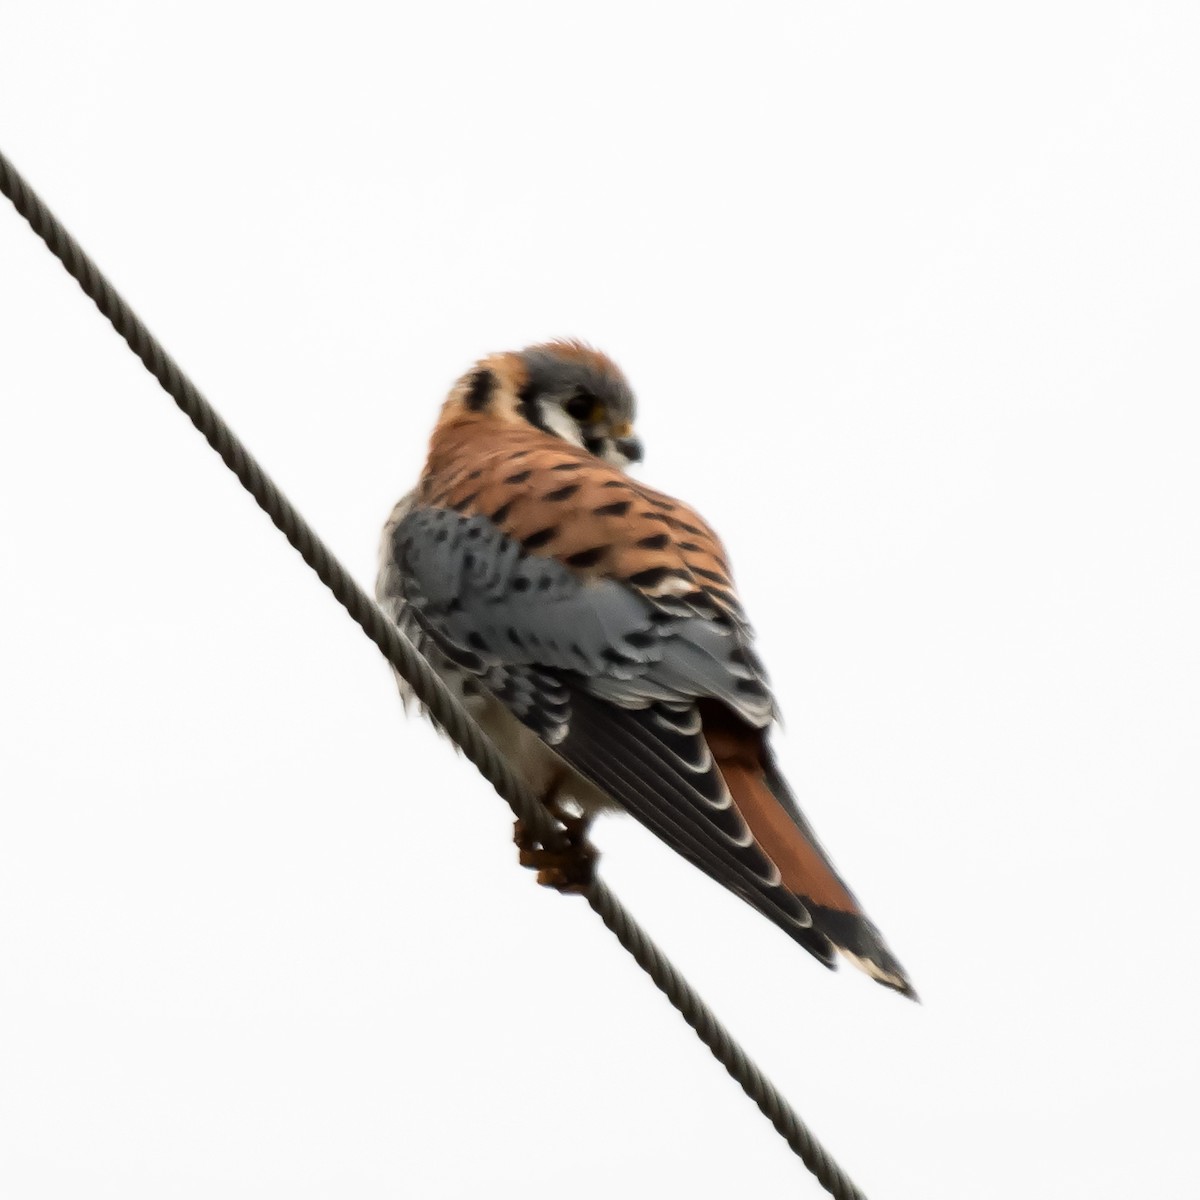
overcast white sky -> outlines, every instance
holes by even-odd
[[[640,396],[646,480],[698,506],[724,535],[787,719],[780,755],[823,839],[912,973],[926,1003],[917,1008],[848,971],[830,976],[780,933],[626,821],[599,828],[605,874],[873,1199],[1195,1196],[1200,637],[1198,11],[1194,4],[618,4],[4,4],[0,50],[0,143],[362,581],[372,579],[378,525],[415,475],[443,391],[478,354],[565,333],[590,339],[622,363]],[[515,864],[507,808],[449,747],[402,713],[387,668],[16,215],[0,203],[0,588],[0,1195],[14,1197],[820,1195],[820,1190],[582,903],[541,891]]]

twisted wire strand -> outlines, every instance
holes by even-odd
[[[250,494],[423,703],[433,717],[544,846],[558,850],[565,846],[562,830],[503,759],[490,739],[456,700],[421,655],[361,589],[229,427],[0,150],[0,189]],[[597,879],[585,895],[589,905],[827,1191],[838,1200],[867,1200],[787,1102],[603,881]]]

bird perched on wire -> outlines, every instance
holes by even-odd
[[[821,847],[775,763],[767,738],[777,712],[720,540],[691,508],[632,479],[624,470],[643,456],[634,432],[635,396],[611,359],[579,342],[558,341],[485,358],[458,380],[441,409],[419,485],[397,504],[384,528],[376,592],[381,605],[425,655],[567,832],[567,850],[543,848],[517,823],[520,862],[537,869],[539,882],[564,890],[584,890],[591,881],[595,853],[585,835],[591,816],[605,809],[625,809],[693,864],[757,909],[830,968],[838,951],[878,981],[915,998],[911,982]]]

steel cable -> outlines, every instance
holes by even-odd
[[[266,514],[416,694],[434,718],[544,846],[559,850],[564,844],[561,829],[503,759],[488,737],[456,700],[420,654],[363,591],[88,256],[0,150],[0,189],[212,447]],[[694,989],[599,878],[585,894],[590,906],[823,1186],[837,1200],[866,1200],[862,1193],[815,1138],[801,1118],[753,1062]]]

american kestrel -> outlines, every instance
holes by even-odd
[[[604,809],[624,809],[700,869],[769,918],[825,965],[835,966],[835,950],[888,987],[915,997],[911,982],[820,846],[776,764],[768,740],[777,710],[719,538],[691,508],[632,479],[624,469],[642,457],[633,429],[635,398],[622,373],[608,357],[578,342],[560,341],[484,358],[458,381],[443,404],[418,486],[397,504],[384,528],[376,593],[383,608],[419,648],[569,834],[568,851],[554,855],[517,830],[522,863],[539,868],[539,881],[566,890],[586,888],[594,854],[584,835],[591,816]]]

